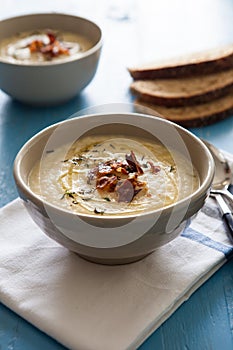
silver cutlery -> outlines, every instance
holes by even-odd
[[[232,179],[232,173],[229,164],[225,158],[221,151],[220,151],[214,146],[205,140],[202,139],[202,140],[208,148],[210,151],[212,155],[215,162],[215,175],[214,180],[212,184],[211,191],[212,194],[219,194],[224,195],[233,205],[233,195],[228,189],[231,183]]]
[[[231,182],[232,175],[230,167],[227,161],[224,156],[218,149],[208,142],[204,140],[202,140],[210,151],[213,157],[215,164],[215,174],[211,188],[210,195],[214,197],[219,206],[222,217],[228,229],[227,231],[228,237],[233,245],[233,216],[230,208],[227,204],[223,198],[223,196],[227,198],[233,205],[233,196],[228,189]]]
[[[233,245],[233,216],[229,207],[224,200],[221,194],[215,194],[214,197],[217,202],[220,209],[222,215],[222,219],[223,219],[225,223],[228,228],[227,232],[229,240],[230,240]]]

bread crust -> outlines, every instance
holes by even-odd
[[[139,109],[146,114],[158,115],[185,127],[199,127],[209,125],[233,115],[233,44],[227,46],[210,50],[197,54],[158,63],[153,65],[129,69],[130,74],[135,80],[131,85],[131,91],[138,97],[135,101],[136,106],[141,106],[145,110]]]
[[[179,58],[176,59],[176,63],[170,62],[172,63],[167,62],[162,65],[162,63],[149,66],[144,66],[132,68],[128,68],[128,70],[133,79],[137,80],[140,79],[147,79],[170,78],[184,77],[191,76],[201,74],[208,74],[216,72],[225,70],[233,67],[233,45],[225,47],[221,50],[217,49],[213,49],[206,52],[197,54],[195,55],[196,59],[192,59],[192,56],[187,56],[186,63],[184,59],[179,63]]]
[[[232,96],[232,104],[224,108],[224,107],[220,110],[213,111],[209,113],[207,108],[207,111],[203,109],[203,112],[192,116],[185,114],[185,112],[183,116],[180,114],[176,116],[169,113],[172,109],[165,107],[164,106],[162,111],[160,106],[142,101],[139,99],[135,100],[135,107],[139,106],[141,112],[146,114],[158,116],[169,120],[182,126],[187,128],[207,126],[231,116],[233,116],[233,94]],[[182,107],[179,107],[178,110],[182,110]],[[195,106],[192,107],[195,108]]]
[[[168,96],[170,97],[164,96],[158,96],[148,91],[139,90],[139,89],[135,87],[134,82],[131,86],[131,91],[143,101],[163,106],[172,107],[190,106],[193,105],[207,102],[225,95],[233,89],[233,82],[216,89],[210,86],[210,90],[205,92],[201,92],[188,96]]]

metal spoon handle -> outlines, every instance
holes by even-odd
[[[233,244],[233,216],[230,209],[222,197],[221,194],[217,194],[214,196],[218,204],[222,215],[222,219],[223,219],[228,229],[227,231],[227,235],[231,243]]]
[[[232,244],[233,244],[233,215],[230,213],[226,213],[224,214],[223,215],[223,219],[228,228],[227,235],[228,233],[228,237]]]
[[[226,190],[222,189],[224,190],[217,190],[211,189],[211,193],[216,194],[220,194],[224,195],[233,205],[233,195],[230,191]]]

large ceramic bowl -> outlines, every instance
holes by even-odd
[[[102,38],[101,29],[94,23],[84,18],[65,14],[53,13],[46,13],[44,14],[38,14],[26,15],[7,19],[0,21],[0,43],[7,38],[13,37],[19,33],[30,32],[41,30],[56,30],[69,32],[83,36],[91,41],[91,47],[81,55],[72,56],[63,60],[33,63],[12,62],[0,56],[0,88],[9,95],[15,99],[25,103],[36,105],[52,105],[65,102],[75,96],[90,83],[96,72],[102,45]]]
[[[37,134],[24,145],[17,155],[14,166],[14,175],[19,194],[32,218],[47,235],[70,250],[91,261],[106,264],[119,264],[131,262],[138,260],[177,237],[182,231],[190,220],[202,207],[208,195],[214,173],[214,165],[213,160],[206,146],[195,136],[187,130],[164,119],[138,114],[124,114],[100,114],[73,118],[51,126]],[[149,140],[157,138],[167,147],[175,149],[191,160],[199,175],[200,185],[195,191],[176,203],[160,209],[148,210],[139,214],[122,215],[114,215],[78,214],[71,211],[49,203],[38,196],[29,188],[28,183],[29,174],[36,161],[40,160],[45,154],[68,142],[72,142],[82,135],[122,135],[126,137],[143,137]]]

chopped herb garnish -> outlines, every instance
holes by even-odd
[[[84,157],[80,156],[81,157],[76,157],[72,159],[72,163],[75,165],[76,165],[80,162],[85,159]]]
[[[115,146],[111,144],[109,144],[114,150],[115,148]]]
[[[70,160],[69,159],[66,159],[62,162],[66,162]]]
[[[74,196],[75,192],[72,192],[68,190],[66,190],[62,196],[61,199],[64,199],[65,196],[72,198],[74,198]]]
[[[111,201],[110,198],[106,197],[104,197],[104,201],[105,200],[109,202]]]
[[[175,166],[171,166],[170,168],[170,172],[176,171],[174,170],[176,169]]]
[[[95,190],[95,188],[90,188],[92,189],[80,189],[78,192],[78,194],[82,195],[87,194],[93,193]]]
[[[144,168],[148,168],[148,166],[145,162],[144,164],[142,164],[143,169]]]
[[[103,215],[105,211],[104,210],[100,210],[96,208],[94,209],[94,213]]]

